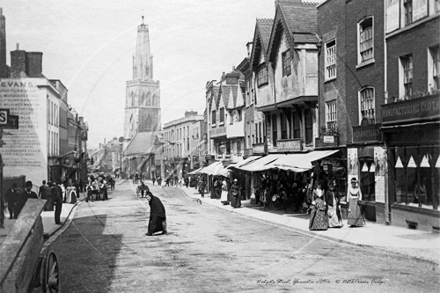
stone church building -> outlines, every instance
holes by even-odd
[[[150,50],[149,28],[144,22],[142,16],[142,24],[138,25],[137,34],[136,49],[133,58],[132,70],[133,74],[132,80],[127,81],[126,86],[126,94],[123,154],[124,158],[123,171],[127,176],[131,176],[137,172],[145,174],[145,178],[149,179],[154,172],[155,168],[154,159],[154,139],[160,130],[161,126],[160,89],[160,82],[153,80],[153,57]]]

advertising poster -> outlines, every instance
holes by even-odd
[[[2,140],[4,144],[0,151],[3,156],[4,165],[4,177],[13,177],[22,175],[26,176],[26,180],[31,180],[35,186],[39,186],[43,180],[47,180],[47,151],[46,130],[47,126],[46,99],[44,92],[37,87],[37,79],[23,78],[19,79],[0,79],[0,108],[5,109],[9,109],[11,115],[19,115],[19,129],[5,129]]]
[[[376,181],[375,190],[376,202],[386,203],[385,202],[385,176],[386,158],[385,149],[381,147],[374,147],[374,162],[376,167],[375,174],[375,183]]]

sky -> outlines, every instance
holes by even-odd
[[[275,13],[275,0],[123,0],[0,0],[0,6],[6,19],[7,62],[10,66],[10,51],[15,50],[18,42],[20,50],[43,52],[43,74],[50,79],[59,79],[68,89],[68,102],[89,125],[89,148],[95,148],[106,139],[123,136],[126,81],[132,80],[132,57],[135,51],[137,27],[142,21],[149,26],[151,52],[153,56],[153,79],[160,81],[160,87],[162,124],[183,117],[185,111],[194,110],[202,115],[205,108],[205,86],[208,81],[219,80],[223,72],[229,72],[247,56],[246,43],[252,41],[257,18],[273,18]]]

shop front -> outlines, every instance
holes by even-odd
[[[354,177],[358,180],[362,195],[362,209],[364,213],[365,219],[370,221],[384,224],[389,222],[385,201],[386,201],[386,182],[385,177],[386,159],[386,151],[383,142],[380,129],[381,124],[373,124],[363,123],[362,125],[353,127],[353,143],[347,147],[347,183]]]
[[[440,136],[440,106],[439,95],[434,95],[382,105],[383,119],[382,129],[387,147],[389,176],[388,183],[388,193],[391,224],[408,228],[440,232],[440,213],[438,209],[440,197],[440,163],[439,158]]]

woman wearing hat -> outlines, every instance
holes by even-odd
[[[328,224],[327,208],[325,198],[325,193],[322,187],[322,182],[318,182],[316,188],[313,192],[313,200],[311,204],[311,214],[309,224],[309,230],[328,230]]]
[[[340,205],[340,196],[337,190],[336,189],[336,183],[334,180],[329,183],[329,190],[327,191],[325,196],[328,209],[329,225],[330,228],[340,228],[343,226]]]
[[[362,199],[361,189],[358,187],[358,183],[357,179],[353,177],[351,180],[351,185],[348,189],[347,195],[348,211],[348,221],[347,223],[349,227],[363,227],[364,225],[362,212],[359,203]]]

